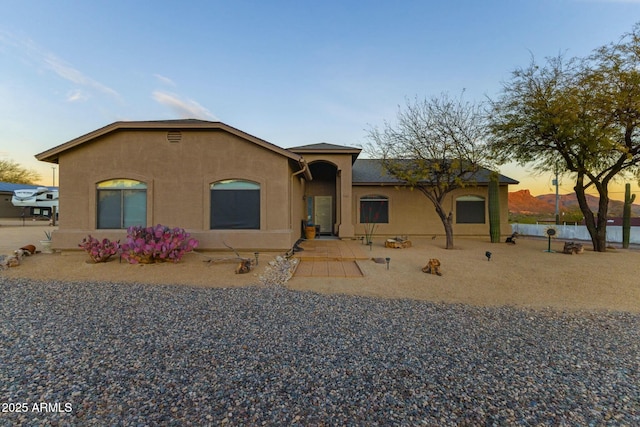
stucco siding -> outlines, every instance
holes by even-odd
[[[184,228],[200,241],[200,249],[227,249],[225,243],[241,250],[285,250],[290,248],[302,234],[302,222],[306,221],[309,207],[322,232],[350,239],[365,232],[360,219],[360,198],[368,194],[388,197],[388,223],[379,224],[376,234],[383,236],[405,235],[422,236],[443,234],[442,224],[429,200],[419,191],[399,186],[383,172],[379,159],[356,160],[360,149],[323,143],[285,149],[220,122],[184,119],[140,122],[116,122],[35,155],[38,160],[59,164],[60,188],[60,227],[53,235],[53,249],[76,249],[82,238],[89,234],[99,238],[125,239],[126,229],[105,229],[143,221],[147,226],[158,224]],[[478,195],[487,199],[486,179],[484,184],[455,191],[445,199],[445,209],[454,213],[454,234],[459,235],[488,235],[488,205],[473,199],[465,201],[466,220],[477,221],[485,209],[483,223],[462,224],[457,222],[456,197]],[[505,228],[508,220],[507,185],[518,182],[501,176],[501,217]],[[481,178],[485,178],[490,171],[483,169]],[[248,182],[220,182],[226,180],[236,180]],[[219,183],[211,193],[212,183]],[[140,183],[112,180],[134,180]],[[103,228],[98,229],[98,217]]]
[[[375,234],[382,237],[391,237],[400,235],[421,236],[444,235],[444,229],[442,223],[435,210],[434,206],[428,198],[418,190],[400,186],[359,186],[353,186],[353,214],[352,219],[356,229],[356,235],[361,236],[365,233],[364,225],[360,220],[360,197],[371,195],[380,195],[388,198],[389,222],[378,224],[375,230]],[[485,204],[485,224],[461,224],[456,222],[456,199],[461,196],[474,195],[488,199],[487,186],[470,187],[456,190],[446,197],[444,204],[446,212],[453,212],[453,222],[454,236],[489,236],[488,200]],[[508,223],[508,186],[500,186],[502,234],[510,234]]]
[[[136,130],[132,131],[117,131],[100,137],[80,147],[68,150],[60,155],[60,186],[64,189],[60,196],[60,206],[64,214],[54,240],[54,246],[60,248],[76,247],[78,242],[87,234],[124,237],[125,231],[96,230],[97,207],[96,184],[102,181],[119,178],[135,179],[147,183],[147,225],[160,224],[185,228],[201,240],[201,248],[223,248],[222,239],[237,247],[268,248],[286,248],[291,246],[294,232],[291,226],[290,192],[293,172],[288,159],[279,154],[223,131],[182,131],[182,141],[174,143],[168,141],[166,130]],[[260,230],[209,230],[210,206],[210,183],[226,179],[239,179],[252,181],[260,184]]]

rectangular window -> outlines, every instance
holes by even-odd
[[[210,220],[210,229],[260,229],[260,185],[249,181],[229,180],[215,183],[211,185],[210,195],[211,199]]]
[[[123,227],[126,228],[133,226],[146,225],[146,191],[134,190],[122,190],[123,202]]]
[[[122,209],[121,197],[120,196],[121,190],[98,190],[98,218],[97,229],[118,229],[122,227],[121,217]]]
[[[456,223],[465,224],[485,224],[485,199],[477,196],[464,196],[456,199]]]
[[[121,179],[101,182],[97,186],[97,229],[120,229],[127,228],[131,226],[146,226],[146,184],[133,180]]]
[[[389,223],[388,198],[383,196],[365,196],[360,199],[360,223]]]

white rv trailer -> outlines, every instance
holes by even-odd
[[[50,189],[46,187],[38,187],[31,189],[22,189],[14,190],[11,202],[14,206],[21,207],[26,207],[30,208],[30,214],[34,216],[40,216],[51,217],[54,206],[57,212],[59,212],[58,206],[58,197],[59,193],[57,189]]]

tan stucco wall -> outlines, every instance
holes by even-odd
[[[292,182],[291,187],[291,213],[292,211],[291,220],[291,227],[294,237],[300,238],[303,237],[302,221],[306,221],[307,214],[306,211],[305,192],[305,188],[309,183],[299,175],[291,178]]]
[[[241,250],[285,250],[290,248],[301,235],[301,223],[306,217],[305,197],[313,188],[313,182],[307,182],[299,169],[298,158],[222,129],[183,129],[181,142],[168,142],[166,129],[117,129],[60,152],[58,160],[60,167],[60,226],[53,236],[53,246],[57,249],[76,249],[82,238],[89,234],[99,238],[125,239],[126,230],[96,230],[97,204],[96,184],[105,180],[125,178],[138,180],[147,183],[147,225],[159,224],[184,228],[200,241],[200,249],[226,249],[223,242]],[[392,186],[352,186],[352,154],[306,153],[306,163],[317,161],[329,162],[336,167],[335,190],[335,217],[334,230],[342,239],[364,234],[364,227],[359,221],[359,198],[364,195],[377,194],[389,197],[389,224],[380,224],[376,231],[379,236],[410,235],[443,235],[442,225],[431,204],[421,192]],[[243,179],[260,183],[261,213],[260,230],[209,230],[210,206],[210,183],[226,179]],[[480,186],[457,190],[448,197],[445,207],[454,211],[454,233],[461,236],[488,235],[488,211],[485,224],[457,224],[455,220],[455,198],[465,195],[480,195],[487,198],[487,188]],[[508,234],[507,185],[500,188],[503,234]]]
[[[352,159],[351,155],[321,153],[323,154],[304,154],[305,160],[310,164],[317,161],[327,162],[335,166],[337,170],[336,184],[334,201],[335,205],[334,230],[340,238],[346,238],[354,237],[355,231],[353,219],[352,186]]]
[[[126,230],[96,230],[96,183],[109,179],[126,178],[139,180],[147,183],[147,225],[159,224],[184,228],[199,240],[201,249],[224,249],[223,241],[239,249],[278,250],[290,248],[300,236],[299,225],[303,217],[302,207],[303,179],[291,176],[295,172],[289,158],[222,130],[183,130],[181,143],[168,143],[166,130],[128,130],[113,132],[60,154],[60,208],[61,214],[59,230],[54,234],[53,247],[60,249],[76,248],[81,239],[89,233],[97,237],[125,238]],[[260,230],[209,230],[210,207],[209,200],[210,183],[224,179],[243,179],[258,182],[261,188],[261,207]]]
[[[381,186],[353,186],[353,221],[356,226],[356,235],[360,236],[364,235],[364,226],[360,221],[360,197],[368,195],[381,195],[389,198],[389,224],[378,224],[375,230],[375,235],[383,237],[390,237],[402,235],[415,236],[423,236],[444,235],[444,229],[432,203],[418,190],[413,190],[407,187]],[[488,203],[485,203],[485,224],[456,224],[456,216],[455,201],[458,197],[468,195],[477,195],[488,199],[488,191],[486,186],[476,186],[453,191],[445,200],[444,207],[447,212],[453,211],[453,224],[454,236],[489,236],[489,226]],[[501,227],[501,235],[511,234],[508,222],[508,187],[505,185],[500,187]]]

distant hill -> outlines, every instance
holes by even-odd
[[[530,191],[526,189],[508,193],[509,212],[519,214],[551,214],[555,212],[555,205],[550,205],[547,201],[541,200],[531,195]]]
[[[547,194],[533,197],[527,189],[514,192],[510,192],[508,196],[509,206],[509,212],[514,214],[531,215],[553,215],[555,212],[555,194]],[[575,193],[572,193],[559,196],[559,207],[561,212],[579,211],[579,205]],[[624,202],[616,200],[610,200],[609,205],[609,217],[621,217],[623,213]],[[592,211],[597,213],[599,198],[591,195],[587,195],[587,201]],[[640,216],[640,204],[633,204],[631,211],[632,216]]]

